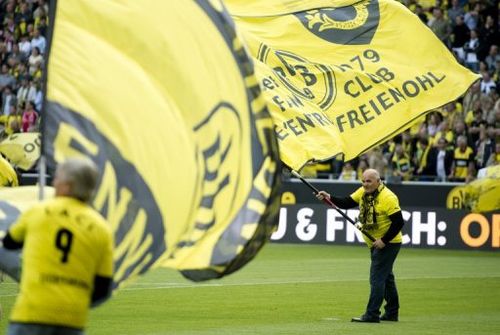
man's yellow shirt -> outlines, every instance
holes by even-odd
[[[396,195],[385,186],[380,192],[376,198],[374,204],[376,219],[376,223],[372,229],[368,231],[375,239],[382,238],[388,230],[391,224],[389,216],[401,210],[399,205],[399,201]],[[365,192],[363,187],[360,187],[353,193],[350,196],[355,202],[360,203]],[[402,243],[402,234],[401,230],[389,243]],[[373,243],[364,234],[363,237],[368,246],[371,247]]]
[[[22,257],[22,271],[20,289],[11,317],[11,322],[19,322],[66,326],[76,328],[83,328],[86,323],[95,276],[112,277],[113,269],[113,242],[111,230],[101,215],[86,204],[75,199],[66,197],[57,197],[40,204],[23,213],[18,220],[9,230],[11,237],[17,242],[24,242]]]

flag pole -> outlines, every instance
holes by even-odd
[[[343,216],[346,220],[352,224],[362,233],[369,239],[373,242],[375,241],[375,238],[370,234],[362,229],[362,225],[359,222],[357,223],[349,217],[334,204],[330,199],[325,197],[323,200],[324,204],[325,203],[330,207],[334,209]],[[312,190],[315,195],[319,194],[319,190],[301,176],[297,171],[293,170],[291,170],[292,175],[293,175],[298,178],[307,186]]]
[[[40,156],[39,165],[39,199],[40,201],[44,199],[45,194],[44,194],[46,183],[46,164],[45,157],[43,154]]]

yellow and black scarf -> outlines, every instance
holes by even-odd
[[[377,214],[375,210],[376,199],[385,186],[382,182],[378,187],[373,193],[367,194],[363,194],[361,201],[359,205],[360,211],[359,220],[365,230],[371,230],[377,228],[377,223],[376,216]]]

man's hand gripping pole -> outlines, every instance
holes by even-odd
[[[357,223],[349,217],[338,207],[328,198],[324,197],[323,202],[325,203],[330,207],[334,209],[343,216],[346,220],[352,224],[362,233],[369,239],[373,242],[375,241],[375,238],[370,234],[362,229],[362,225],[359,222]],[[293,175],[297,178],[298,178],[307,186],[312,190],[315,195],[319,193],[319,190],[301,176],[297,171],[293,170],[291,170],[292,175]]]

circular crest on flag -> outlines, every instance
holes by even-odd
[[[293,97],[310,102],[325,110],[331,106],[336,97],[335,78],[333,69],[329,66],[322,64],[312,62],[303,57],[288,51],[280,50],[273,50],[265,44],[261,44],[258,53],[257,58],[271,68],[272,68],[275,75],[284,86],[289,90]]]
[[[361,45],[370,44],[379,24],[380,16],[378,0],[368,0],[348,6],[337,8],[324,8],[295,13],[296,17],[300,20],[304,27],[317,36],[332,43],[347,45]]]

